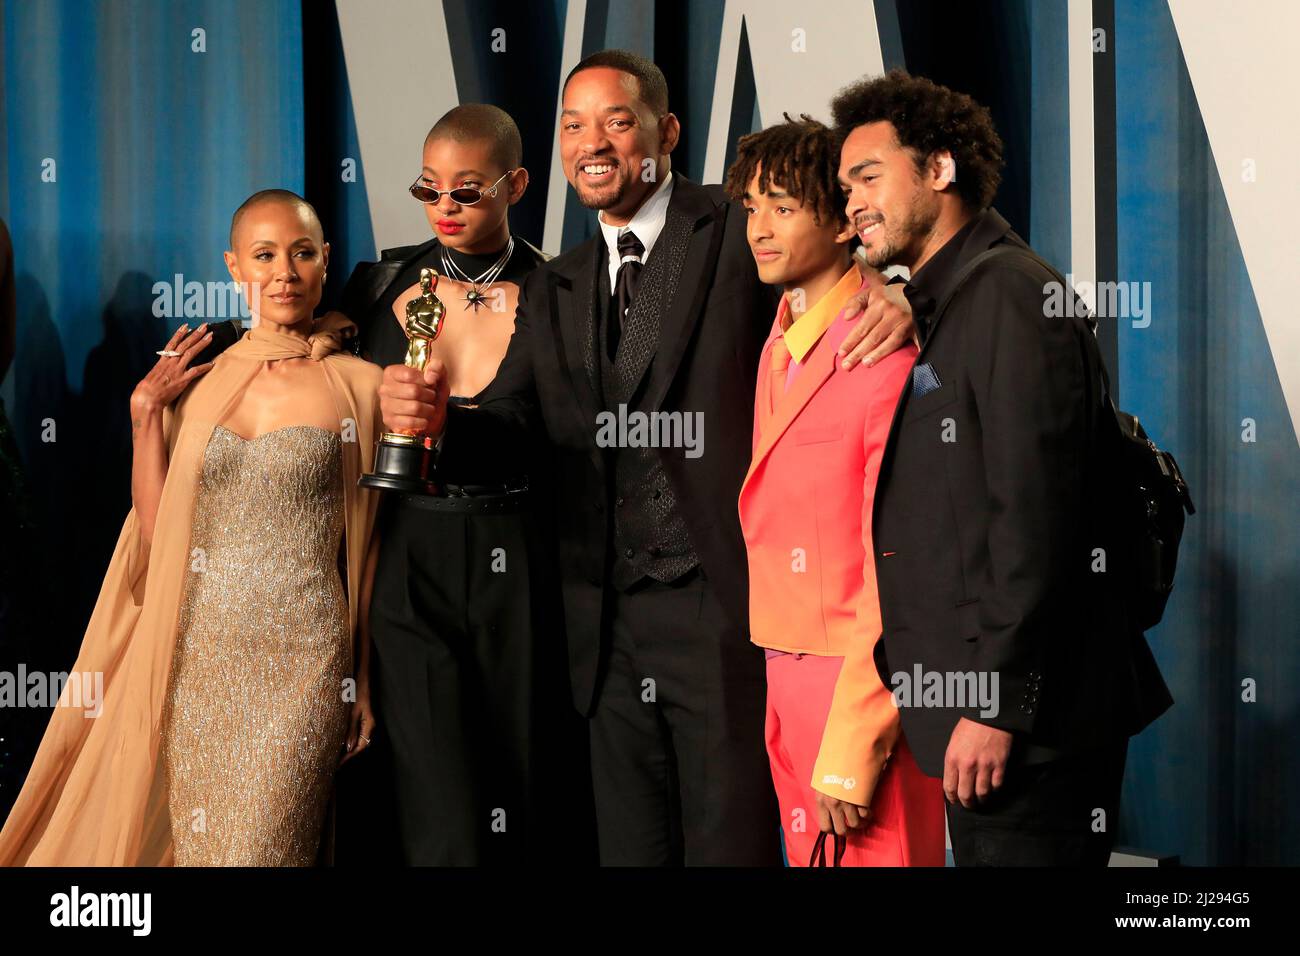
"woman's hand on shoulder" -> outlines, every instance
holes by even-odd
[[[172,403],[193,381],[211,368],[212,362],[190,367],[189,363],[197,353],[211,342],[212,334],[205,323],[190,331],[187,324],[177,329],[163,350],[169,354],[160,355],[157,363],[135,388],[130,399],[132,411],[159,411]]]

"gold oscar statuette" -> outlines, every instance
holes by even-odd
[[[433,494],[438,490],[431,476],[433,441],[428,435],[405,429],[383,433],[377,443],[373,473],[363,475],[359,480],[360,486],[383,490],[392,490],[418,494]],[[423,372],[430,356],[430,347],[441,331],[446,309],[444,303],[435,295],[438,279],[437,270],[422,267],[420,274],[420,294],[407,304],[405,330],[409,343],[403,365]]]

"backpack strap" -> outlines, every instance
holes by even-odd
[[[956,282],[936,312],[936,317],[942,314],[962,287],[983,264],[995,258],[1004,257],[1013,257],[1035,264],[1048,271],[1064,290],[1068,291],[1073,295],[1077,295],[1064,277],[1052,265],[1028,248],[1007,244],[1001,244],[984,251],[966,264],[958,275]],[[1099,363],[1103,403],[1115,412],[1108,372],[1104,362]],[[1090,312],[1085,318],[1088,329],[1096,339],[1097,322]]]

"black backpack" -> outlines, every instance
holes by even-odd
[[[1196,513],[1188,487],[1172,453],[1159,448],[1146,434],[1137,417],[1117,408],[1112,401],[1105,363],[1100,364],[1105,415],[1116,423],[1113,451],[1118,480],[1114,527],[1119,531],[1119,542],[1126,551],[1123,564],[1129,579],[1126,590],[1131,622],[1143,632],[1161,621],[1174,581],[1178,550],[1184,530],[1185,517]]]
[[[1187,515],[1196,514],[1187,485],[1172,454],[1157,447],[1146,434],[1137,417],[1115,407],[1111,394],[1109,378],[1102,356],[1096,355],[1102,386],[1102,429],[1110,443],[1103,473],[1112,478],[1106,507],[1110,513],[1104,516],[1121,551],[1113,570],[1125,580],[1124,600],[1131,624],[1144,632],[1160,621],[1173,587],[1178,552]],[[982,263],[996,257],[1013,255],[1045,267],[1064,288],[1074,292],[1056,269],[1028,248],[1004,243],[979,254],[963,268],[939,310],[944,310],[960,288]],[[1096,320],[1089,315],[1085,319],[1095,349]]]

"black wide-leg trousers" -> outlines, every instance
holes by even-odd
[[[589,862],[591,815],[583,720],[571,707],[560,605],[544,528],[523,498],[462,499],[464,511],[449,510],[449,500],[398,495],[385,514],[370,618],[375,657],[372,670],[381,733],[387,738],[401,856],[410,865],[473,865],[541,863]]]

